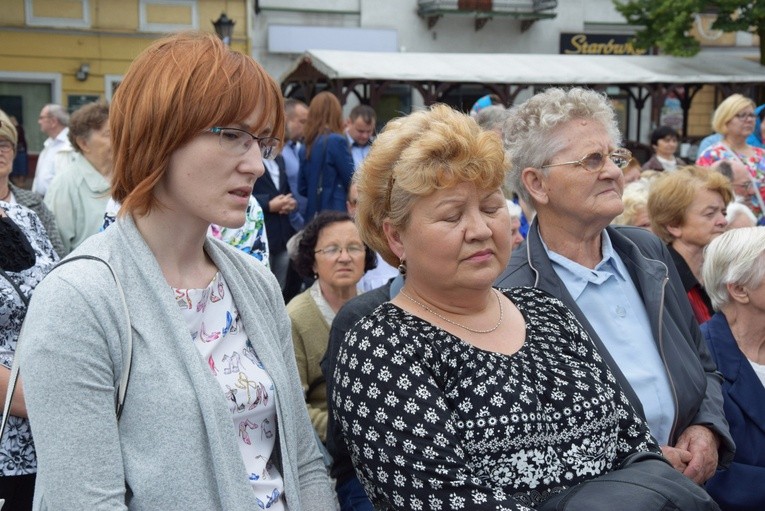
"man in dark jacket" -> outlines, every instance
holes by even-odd
[[[505,128],[505,140],[512,163],[510,180],[515,192],[534,206],[537,212],[525,242],[514,253],[506,271],[496,280],[499,287],[535,286],[564,301],[587,330],[636,409],[643,414],[671,465],[698,483],[704,483],[719,465],[727,466],[735,450],[723,413],[720,377],[704,343],[677,272],[666,249],[659,239],[644,229],[608,227],[612,219],[622,212],[623,176],[620,167],[630,161],[628,152],[618,149],[620,138],[613,111],[603,95],[576,87],[568,91],[551,88],[513,109]]]

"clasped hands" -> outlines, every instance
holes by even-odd
[[[297,207],[297,201],[293,197],[291,193],[286,194],[281,194],[273,197],[269,202],[269,211],[273,213],[284,214],[291,214]]]
[[[661,447],[663,454],[672,465],[676,469],[695,482],[701,485],[715,473],[718,462],[718,450],[720,442],[716,434],[707,427],[699,425],[691,425],[679,437],[675,447],[665,446]]]

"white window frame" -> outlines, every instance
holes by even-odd
[[[51,103],[58,104],[62,104],[62,75],[59,73],[46,73],[20,72],[0,71],[0,81],[9,82],[41,83],[50,85],[51,91]]]
[[[104,96],[107,102],[111,103],[112,99],[115,89],[113,86],[115,82],[120,83],[124,79],[124,75],[110,74],[106,74],[104,77]]]
[[[83,14],[82,19],[50,17],[46,17],[34,16],[34,0],[25,0],[25,21],[28,26],[40,26],[64,28],[91,28],[90,5],[90,0],[79,0],[82,6]]]
[[[175,32],[183,30],[198,30],[199,26],[198,17],[198,4],[197,0],[139,0],[139,31],[144,32],[157,32],[162,33]],[[191,24],[170,24],[150,23],[147,19],[147,7],[150,6],[185,6],[191,8]]]

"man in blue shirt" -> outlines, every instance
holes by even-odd
[[[348,139],[354,163],[354,167],[356,170],[370,151],[375,131],[376,118],[376,114],[373,108],[368,105],[358,105],[350,111],[349,119],[346,122],[346,135]]]
[[[285,143],[281,153],[284,160],[285,170],[292,197],[297,200],[298,207],[290,216],[290,223],[295,231],[301,230],[304,225],[303,215],[306,209],[307,199],[298,193],[298,177],[300,164],[299,151],[302,144],[304,130],[308,115],[308,108],[304,102],[289,97],[285,102]]]

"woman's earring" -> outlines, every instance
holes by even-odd
[[[400,260],[400,264],[398,265],[398,269],[399,273],[403,276],[405,276],[407,272],[406,261],[404,260]]]

